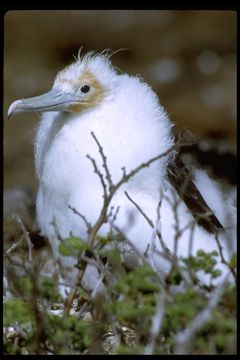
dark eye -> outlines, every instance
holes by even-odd
[[[89,92],[90,88],[90,86],[88,85],[83,85],[80,90],[81,90],[81,92],[85,93]]]

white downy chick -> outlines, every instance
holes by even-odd
[[[124,74],[120,74],[112,65],[107,55],[89,53],[58,73],[51,91],[41,96],[16,101],[9,107],[9,116],[16,112],[29,111],[43,112],[35,140],[35,162],[39,185],[37,200],[37,220],[42,233],[49,239],[55,258],[59,260],[63,276],[73,283],[76,275],[76,258],[61,256],[58,251],[59,239],[74,236],[84,239],[88,237],[85,221],[69,207],[69,205],[82,215],[93,225],[98,219],[103,203],[103,187],[99,177],[94,171],[92,162],[86,155],[94,159],[99,170],[104,173],[102,165],[103,160],[96,142],[92,135],[92,131],[103,149],[113,183],[117,183],[123,175],[123,168],[128,173],[143,163],[168,150],[173,146],[174,140],[171,132],[172,124],[154,92],[142,79]],[[154,231],[140,212],[126,195],[126,191],[132,199],[156,225],[157,221],[157,210],[161,192],[163,196],[157,225],[165,244],[172,253],[176,250],[174,242],[176,219],[172,208],[165,197],[171,197],[173,188],[179,191],[182,186],[186,169],[179,169],[172,152],[141,170],[119,188],[111,201],[110,206],[119,209],[114,224],[143,256],[147,250],[152,249],[146,258],[156,271],[165,275],[170,267],[170,262],[158,252],[164,252],[158,238],[153,236]],[[204,174],[197,171],[195,175],[196,183],[202,193],[203,199],[193,183],[187,183],[186,195],[178,206],[177,211],[181,229],[194,219],[188,209],[197,217],[199,224],[198,211],[202,214],[208,212],[209,216],[199,219],[205,219],[201,225],[196,227],[193,236],[192,255],[199,249],[209,251],[218,250],[213,234],[218,232],[227,260],[231,254],[230,249],[235,236],[234,220],[232,215],[230,223],[226,223],[227,209],[217,185]],[[98,272],[92,265],[88,265],[81,284],[88,290],[93,290],[98,280]],[[179,236],[177,256],[189,256],[190,227]],[[108,221],[99,230],[98,234],[104,236],[109,232],[111,225]],[[119,243],[125,260],[131,259],[128,252],[129,248]],[[233,228],[230,232],[223,231],[221,225]],[[100,285],[100,292],[104,285]],[[211,207],[213,214],[207,205]]]

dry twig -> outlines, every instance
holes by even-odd
[[[26,229],[23,223],[18,214],[14,214],[14,216],[17,222],[20,226],[22,230],[24,237],[24,238],[26,242],[28,247],[29,260],[31,263],[33,259],[32,254],[33,245],[30,238],[29,233]]]
[[[207,321],[211,319],[213,312],[221,298],[223,294],[226,287],[229,273],[215,291],[209,300],[208,304],[204,308],[193,320],[189,325],[187,329],[179,332],[175,337],[176,341],[175,347],[174,354],[178,355],[181,354],[186,355],[191,353],[191,350],[194,345],[194,340],[197,334],[201,329]]]
[[[150,331],[149,340],[146,346],[144,351],[144,355],[153,355],[156,344],[157,338],[161,330],[161,328],[165,311],[166,292],[162,287],[159,293],[158,300],[159,301],[157,301],[155,313],[152,319],[152,322]]]

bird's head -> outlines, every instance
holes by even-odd
[[[118,74],[112,66],[108,56],[103,53],[95,55],[92,51],[81,58],[80,54],[75,62],[68,66],[57,74],[52,89],[48,92],[39,96],[14,101],[9,108],[8,113],[8,117],[17,112],[44,112],[48,111],[71,112],[80,112],[86,109],[93,108],[104,100],[112,90]]]

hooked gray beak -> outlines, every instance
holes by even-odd
[[[81,102],[81,99],[74,94],[62,92],[60,89],[55,88],[48,92],[42,95],[30,98],[19,100],[14,101],[11,105],[8,110],[8,119],[15,113],[22,112],[35,112],[58,111],[68,111],[68,107]]]

